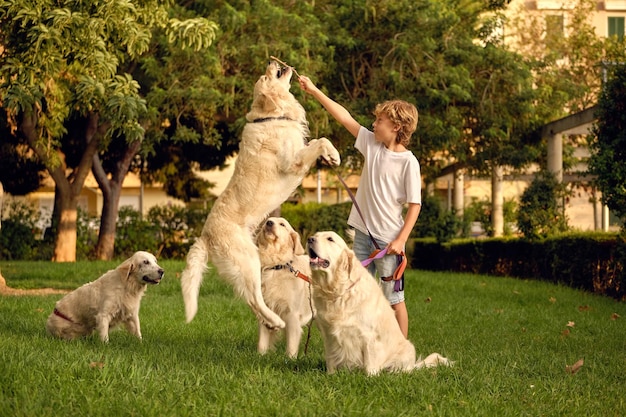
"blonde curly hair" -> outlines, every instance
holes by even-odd
[[[400,127],[396,138],[396,142],[406,147],[409,145],[411,135],[416,131],[418,120],[418,111],[414,105],[403,100],[389,100],[378,104],[375,108],[373,114],[377,117],[381,114],[385,114],[392,122],[395,125]]]

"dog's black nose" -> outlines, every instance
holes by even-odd
[[[274,225],[274,222],[272,220],[268,220],[266,223],[266,226],[270,227]]]
[[[315,237],[309,237],[307,240],[308,244],[311,244],[315,242]]]
[[[160,269],[157,271],[159,275],[159,277],[163,277],[164,273],[164,270],[162,269]]]

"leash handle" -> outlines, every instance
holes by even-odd
[[[360,263],[365,267],[366,267],[370,264],[376,259],[379,259],[383,257],[387,254],[387,248],[381,250],[377,249],[371,253],[369,257]]]

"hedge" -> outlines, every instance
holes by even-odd
[[[543,240],[530,240],[515,238],[497,238],[478,240],[460,240],[444,243],[438,243],[433,239],[414,239],[407,248],[411,267],[424,270],[462,272],[519,278],[538,279],[561,284],[612,297],[621,301],[626,300],[626,272],[624,268],[626,261],[626,243],[623,236],[610,233],[580,233],[547,238]]]

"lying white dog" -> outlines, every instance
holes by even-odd
[[[328,373],[333,373],[340,367],[363,369],[369,375],[374,375],[383,370],[408,372],[418,368],[453,364],[435,352],[425,359],[417,361],[414,345],[404,337],[395,318],[394,313],[382,290],[376,281],[361,264],[354,253],[339,235],[333,232],[318,232],[307,240],[312,272],[313,297],[317,315],[316,320],[323,339],[326,364]]]
[[[277,63],[273,62],[268,65],[265,75],[261,76],[255,85],[251,111],[245,116],[248,122],[244,128],[233,175],[226,188],[216,201],[206,221],[201,235],[192,246],[187,256],[187,263],[181,277],[181,284],[187,323],[193,319],[197,311],[199,290],[208,261],[216,267],[219,275],[233,286],[236,294],[243,297],[257,317],[271,328],[284,328],[285,322],[265,304],[261,289],[261,265],[257,247],[254,241],[254,233],[261,223],[271,211],[277,209],[294,191],[320,156],[333,165],[341,163],[339,153],[328,139],[323,138],[306,141],[309,132],[304,109],[289,91],[292,68],[281,68]]]
[[[148,284],[153,285],[159,284],[163,277],[164,271],[157,263],[155,256],[147,252],[139,251],[116,268],[107,272],[96,280],[80,287],[66,295],[57,302],[53,311],[48,318],[46,328],[51,335],[68,340],[90,335],[96,330],[99,334],[100,338],[104,343],[109,341],[109,330],[122,323],[130,333],[141,339],[139,316],[140,302]]]
[[[295,231],[286,219],[278,217],[269,217],[257,233],[257,242],[262,270],[262,293],[267,306],[279,315],[285,322],[286,354],[293,358],[297,357],[303,327],[311,320],[314,314],[311,297],[311,288],[308,282],[311,274],[309,259],[301,243],[299,234]],[[260,321],[259,328],[258,351],[262,354],[273,348],[280,333],[278,330],[270,330]]]

